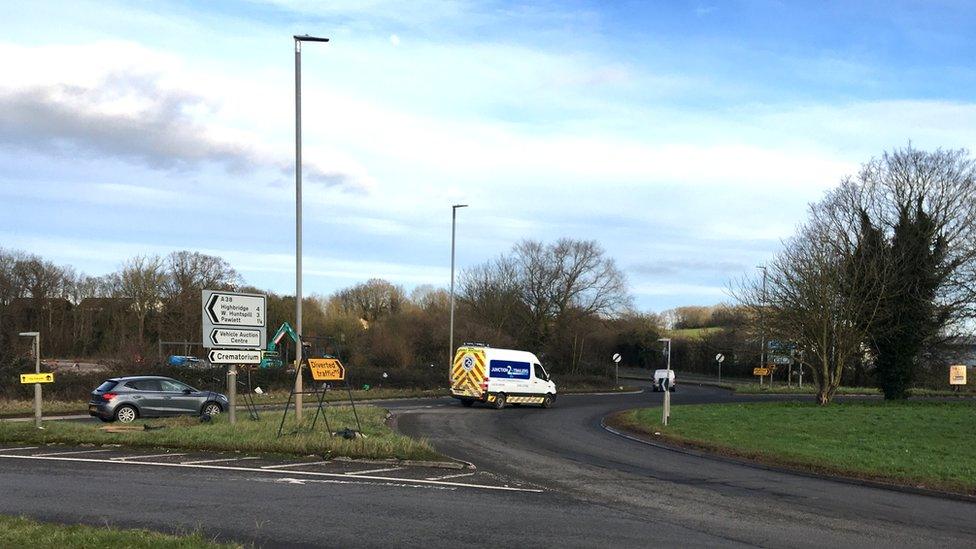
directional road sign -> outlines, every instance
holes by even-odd
[[[202,290],[202,340],[205,348],[264,349],[266,342],[266,297],[259,294],[246,294],[222,291]]]
[[[771,363],[778,365],[788,365],[792,363],[792,357],[787,355],[775,354],[771,354],[767,357]]]
[[[21,384],[50,383],[54,382],[54,373],[29,373],[20,375]]]
[[[237,328],[213,328],[210,333],[209,339],[212,344],[210,347],[223,348],[240,348],[255,349],[263,347],[262,343],[264,331],[261,329]]]
[[[262,357],[262,352],[259,350],[235,350],[213,349],[208,353],[208,358],[211,364],[260,364]]]

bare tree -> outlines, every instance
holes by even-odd
[[[138,338],[140,343],[144,343],[146,317],[152,312],[160,310],[162,304],[162,300],[168,281],[168,277],[163,259],[156,255],[153,256],[138,256],[127,261],[122,267],[119,278],[121,295],[132,300],[132,307],[138,319]]]
[[[340,291],[335,296],[342,309],[346,312],[357,314],[360,318],[368,322],[372,322],[378,319],[398,313],[402,308],[406,300],[403,289],[383,279],[370,279],[368,281]]]

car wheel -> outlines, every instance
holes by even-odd
[[[499,409],[499,410],[504,408],[506,404],[506,397],[504,393],[499,393],[495,399],[494,405],[495,409]]]
[[[461,400],[461,404],[465,407],[472,407],[472,406],[475,402],[472,400],[463,399],[465,400]]]
[[[545,408],[551,408],[553,403],[553,399],[551,394],[547,394],[544,398],[542,402],[542,407]]]
[[[115,410],[114,418],[121,423],[130,423],[134,421],[138,418],[138,412],[133,406],[124,405]]]
[[[209,402],[204,405],[202,409],[202,415],[213,416],[219,415],[222,411],[222,407],[217,403],[213,402]]]

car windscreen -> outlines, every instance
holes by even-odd
[[[105,392],[112,390],[116,386],[118,382],[110,380],[106,380],[99,385],[94,391]]]

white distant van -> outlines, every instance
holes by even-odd
[[[674,370],[663,369],[659,369],[654,371],[653,386],[653,391],[656,392],[663,391],[665,386],[665,380],[667,380],[666,384],[671,392],[675,392],[676,388],[675,374]]]
[[[459,399],[464,406],[470,406],[476,402],[489,403],[499,410],[509,404],[534,404],[549,408],[556,398],[556,387],[536,356],[530,352],[515,350],[491,348],[480,344],[468,344],[457,349],[450,373],[451,393],[453,397]]]

